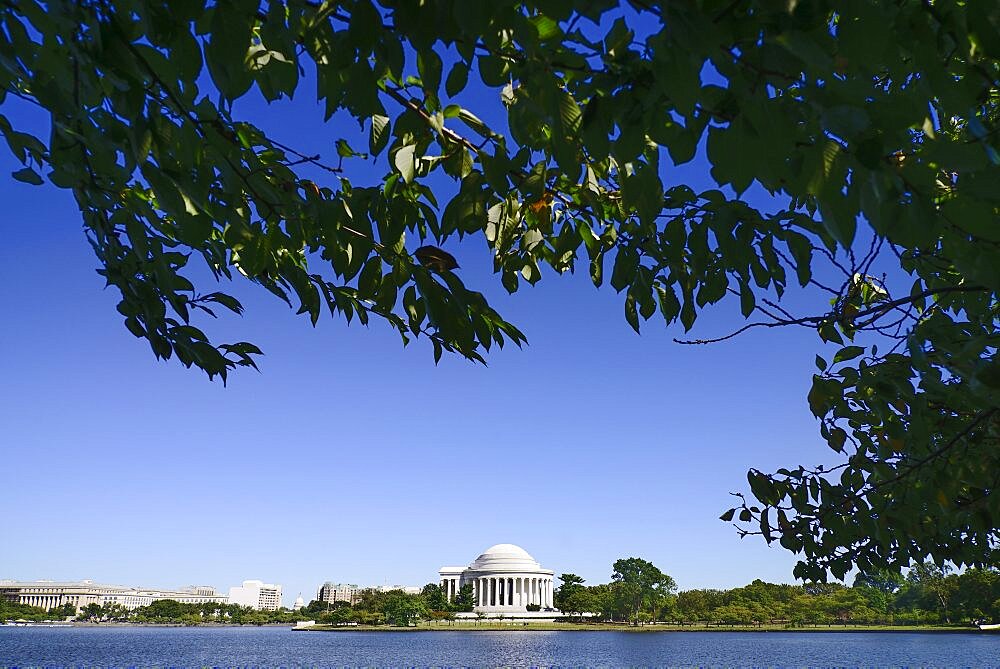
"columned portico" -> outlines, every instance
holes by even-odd
[[[510,544],[498,544],[488,549],[467,567],[445,567],[440,570],[442,588],[449,601],[453,601],[464,584],[472,584],[474,607],[477,612],[501,614],[526,612],[529,605],[537,606],[544,610],[553,610],[553,571],[543,569],[523,548]]]

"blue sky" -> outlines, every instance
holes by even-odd
[[[794,556],[756,540],[742,540],[717,516],[732,504],[728,491],[745,489],[745,470],[823,461],[829,457],[805,402],[819,340],[810,330],[766,330],[712,346],[686,347],[670,341],[683,332],[651,320],[639,337],[624,323],[621,298],[608,288],[596,291],[584,273],[566,277],[547,275],[540,285],[509,297],[492,274],[483,240],[447,246],[462,262],[461,276],[526,333],[530,345],[491,353],[488,368],[448,357],[435,367],[429,348],[418,342],[403,350],[396,334],[377,324],[368,328],[325,319],[315,328],[264,291],[232,285],[248,312],[208,327],[223,340],[247,339],[265,350],[260,372],[236,372],[227,387],[175,362],[160,362],[122,326],[114,291],[104,290],[70,193],[48,185],[39,188],[1,178],[0,301],[6,320],[0,332],[0,454],[6,489],[0,515],[0,579],[81,579],[165,587],[204,582],[225,589],[251,577],[283,584],[286,605],[301,591],[308,602],[323,581],[420,585],[435,580],[438,567],[468,563],[494,542],[518,543],[549,569],[580,574],[591,584],[609,580],[613,560],[634,555],[651,560],[685,587],[735,587],[756,578],[790,583]],[[313,83],[305,81],[299,102],[268,108],[249,100],[241,111],[295,147],[335,157],[334,141],[348,130],[336,118],[327,127],[307,99]],[[743,322],[735,308],[725,305],[702,316],[694,334],[707,337],[725,333]],[[15,104],[3,109],[21,129],[45,129],[45,120]],[[702,165],[671,170],[667,181],[705,183]],[[0,153],[0,175],[20,167],[6,151]],[[357,169],[361,176],[381,175],[385,162]]]

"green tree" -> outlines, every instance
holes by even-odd
[[[49,616],[55,619],[63,619],[76,616],[76,606],[69,603],[54,607],[49,610]]]
[[[570,602],[575,594],[585,589],[583,585],[585,579],[575,574],[569,573],[565,573],[559,576],[561,583],[555,590],[553,594],[555,607],[567,613],[580,612],[579,610],[574,610]]]
[[[425,336],[437,358],[450,351],[478,361],[492,347],[525,338],[459,277],[458,263],[442,246],[486,241],[500,282],[508,290],[580,268],[623,295],[625,320],[635,329],[656,314],[689,330],[705,307],[731,301],[750,322],[718,339],[752,328],[807,326],[839,350],[818,359],[808,403],[840,465],[749,472],[749,497],[723,517],[802,556],[795,575],[815,580],[883,566],[897,570],[923,558],[983,566],[993,562],[1000,511],[991,493],[1000,459],[1000,363],[995,348],[1000,257],[996,211],[1000,10],[994,3],[953,0],[746,2],[571,2],[463,3],[452,0],[169,2],[163,0],[5,2],[0,9],[0,105],[30,104],[51,122],[45,140],[25,133],[0,114],[0,130],[21,167],[14,179],[72,190],[103,276],[119,293],[124,325],[155,353],[222,378],[239,366],[255,366],[260,350],[250,342],[218,343],[201,328],[217,309],[242,313],[241,302],[209,282],[192,283],[202,262],[217,279],[258,284],[316,323],[324,309],[348,320],[381,320],[407,341]],[[235,113],[233,103],[253,91],[270,101],[313,90],[335,137],[336,158],[285,144]],[[681,169],[701,152],[716,185],[699,192]],[[465,109],[462,92],[486,88],[499,108]],[[353,168],[363,156],[375,159],[385,177],[368,182]],[[365,128],[367,138],[347,131],[351,119]]]
[[[948,565],[940,566],[930,562],[922,562],[914,565],[907,575],[908,590],[905,594],[904,601],[908,599],[918,606],[927,610],[935,610],[946,622],[950,622],[950,611],[951,599],[958,587],[958,579],[950,573],[951,569]]]
[[[656,618],[656,611],[666,596],[676,591],[677,587],[674,580],[649,562],[640,558],[631,557],[614,562],[612,580],[617,589],[617,595],[627,614],[627,618],[630,622],[637,623],[639,619],[639,613],[646,609],[652,620]]]
[[[452,610],[460,612],[470,612],[474,609],[475,601],[472,583],[465,583],[460,587],[455,599],[452,603]]]
[[[82,608],[76,618],[81,621],[101,622],[103,613],[103,607],[99,604],[91,602]]]
[[[682,622],[699,622],[707,619],[708,607],[708,602],[704,591],[700,590],[681,591],[677,597],[677,604],[676,608],[679,617]]]
[[[1000,618],[1000,610],[997,610],[997,602],[1000,597],[1000,574],[994,569],[970,569],[956,577],[957,587],[952,599],[953,607],[957,610],[958,615],[970,621],[982,619],[989,619]]]
[[[382,605],[382,613],[389,624],[396,626],[408,626],[427,613],[427,608],[421,597],[407,594],[399,589],[387,593]]]
[[[432,583],[428,583],[422,590],[421,594],[427,608],[432,611],[449,611],[451,607],[444,591],[438,584]]]
[[[882,570],[869,573],[859,573],[854,580],[853,587],[861,592],[867,599],[870,607],[884,618],[891,613],[895,599],[895,595],[900,589],[905,581],[899,573],[891,571]]]
[[[590,588],[581,588],[574,591],[564,599],[564,611],[571,615],[574,614],[591,613],[600,614],[601,610],[601,606],[598,599]]]

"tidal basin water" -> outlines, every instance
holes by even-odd
[[[0,627],[0,666],[173,667],[238,666],[270,667],[307,666],[330,667],[361,666],[453,666],[476,667],[519,666],[894,666],[982,667],[1000,666],[1000,635],[911,633],[724,633],[671,632],[653,633],[602,632],[340,632],[293,632],[287,628],[162,628],[140,627],[76,628]]]

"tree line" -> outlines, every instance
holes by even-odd
[[[614,562],[610,582],[586,586],[584,578],[572,573],[562,573],[553,601],[566,620],[621,623],[640,625],[656,623],[721,626],[904,625],[967,624],[981,620],[1000,621],[1000,569],[972,568],[959,573],[927,562],[912,566],[905,576],[889,571],[859,574],[850,586],[840,583],[774,584],[757,579],[745,586],[731,589],[694,589],[679,591],[675,580],[649,561],[631,556]],[[45,610],[0,600],[0,622],[21,619],[31,621],[63,619],[75,616],[76,621],[175,624],[289,624],[306,619],[329,625],[408,626],[421,621],[454,621],[457,613],[474,611],[472,586],[466,583],[450,602],[440,586],[431,582],[418,593],[372,589],[362,591],[354,601],[314,601],[296,612],[283,607],[275,611],[264,611],[233,604],[211,602],[192,604],[163,599],[130,611],[119,604],[89,604],[77,614],[72,604]]]
[[[130,610],[118,603],[91,603],[78,610],[71,603],[48,609],[0,600],[0,622],[19,620],[33,621],[70,619],[80,622],[113,623],[199,624],[210,623],[240,625],[245,624],[288,624],[308,618],[300,612],[282,608],[272,611],[260,610],[245,606],[215,602],[187,603],[169,599],[155,600],[149,605]]]
[[[556,606],[570,618],[588,615],[591,620],[628,622],[634,624],[657,622],[684,624],[749,626],[769,624],[796,626],[843,624],[864,625],[966,624],[982,620],[1000,620],[1000,571],[990,568],[971,568],[960,573],[929,563],[915,564],[905,576],[889,571],[858,575],[851,586],[839,583],[813,583],[798,585],[768,583],[758,579],[745,586],[731,589],[694,589],[677,592],[669,586],[673,579],[657,581],[657,569],[643,560],[630,558],[642,568],[635,573],[618,571],[621,561],[615,563],[615,574],[610,583],[586,586],[583,579],[574,574],[562,574],[555,595]]]

